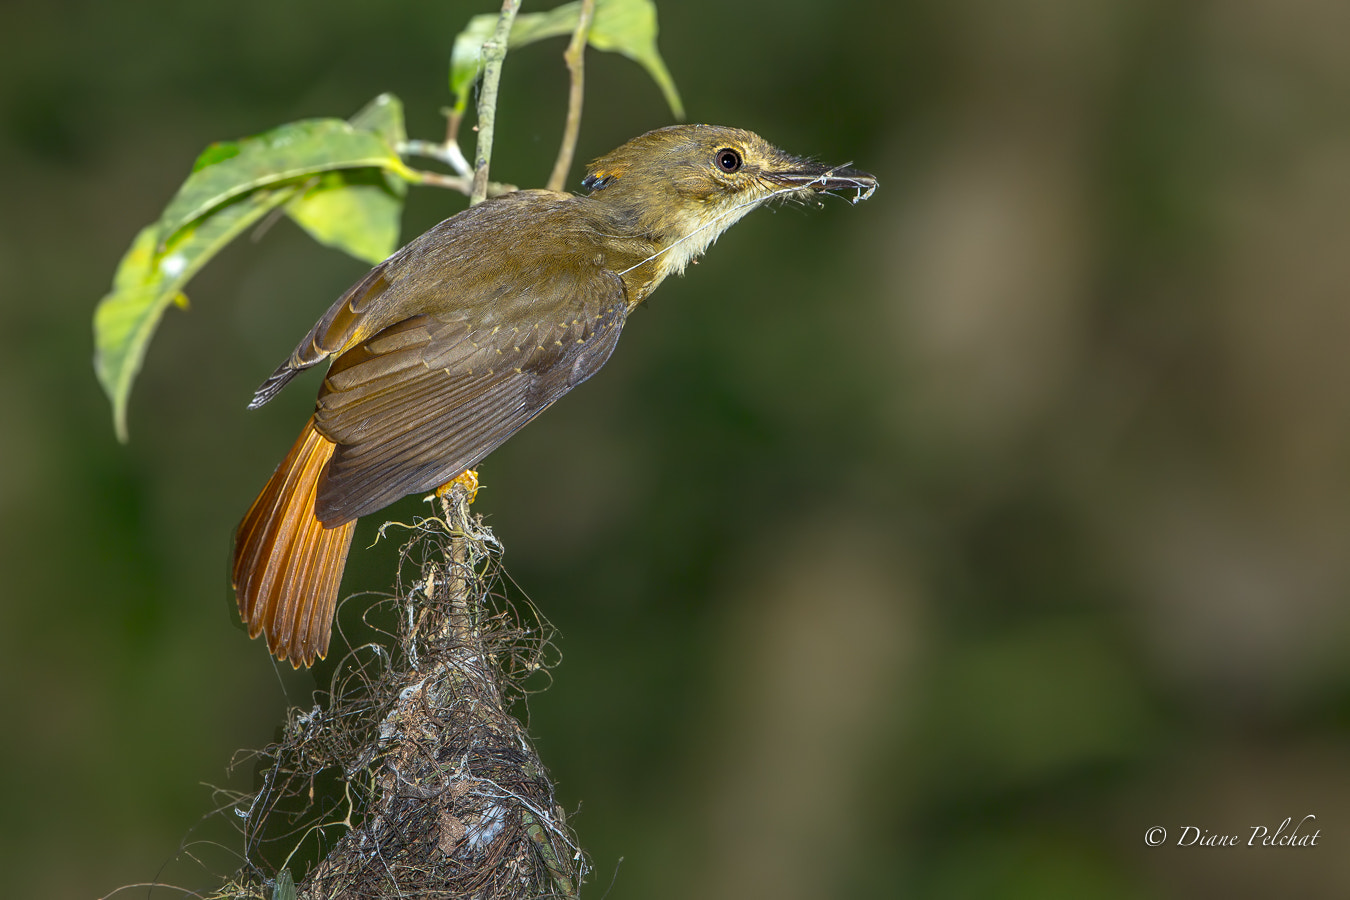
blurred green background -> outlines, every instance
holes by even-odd
[[[755,213],[633,318],[607,369],[489,459],[479,506],[507,546],[507,569],[563,633],[555,686],[530,702],[531,726],[595,868],[588,895],[653,898],[1252,898],[1350,895],[1350,352],[1350,6],[1336,0],[925,0],[856,2],[665,0],[660,45],[693,120],[750,127],[789,150],[875,171],[883,186],[868,203]],[[364,266],[313,243],[287,221],[225,253],[190,286],[191,312],[169,311],[131,400],[131,445],[119,446],[91,368],[90,314],[136,230],[158,214],[203,146],[306,116],[346,116],[386,89],[404,98],[413,136],[439,138],[450,42],[468,17],[495,3],[333,2],[113,3],[15,1],[0,10],[0,334],[0,606],[0,856],[10,896],[80,898],[159,878],[200,889],[237,864],[225,850],[194,844],[205,865],[184,861],[179,842],[224,838],[206,783],[251,787],[249,769],[224,773],[233,751],[270,742],[288,701],[307,706],[313,677],[279,670],[232,622],[226,563],[232,527],[294,437],[314,394],[311,377],[256,414],[244,410],[253,389]],[[560,40],[513,54],[506,63],[494,176],[528,186],[545,181],[561,128],[566,90]],[[590,52],[581,161],[669,119],[657,89],[632,61]],[[1175,847],[1182,826],[1240,835],[1311,814],[1323,833],[1315,849]],[[376,520],[359,529],[346,590],[389,589],[395,548],[367,550]],[[463,207],[463,197],[421,189],[410,200],[404,239]],[[1167,847],[1144,846],[1153,825],[1169,829]]]

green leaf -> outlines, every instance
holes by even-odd
[[[278,873],[274,883],[274,887],[272,896],[272,900],[296,900],[297,892],[289,869],[283,869]]]
[[[683,121],[684,109],[678,91],[657,49],[658,26],[656,7],[652,0],[598,0],[588,42],[597,49],[621,53],[642,65],[660,88],[675,118]]]
[[[162,239],[169,240],[181,229],[227,201],[255,190],[337,169],[378,167],[415,180],[393,148],[378,133],[357,128],[345,121],[336,119],[313,119],[290,123],[233,145],[212,145],[199,157],[198,164],[163,213],[159,225]]]
[[[316,240],[372,264],[380,263],[397,248],[403,202],[408,186],[408,181],[376,168],[365,168],[326,172],[307,184],[305,193],[286,204],[286,213]],[[352,117],[349,123],[357,129],[378,135],[393,148],[407,141],[401,101],[393,94],[385,93],[378,96]]]
[[[368,168],[326,173],[318,177],[318,182],[287,204],[286,213],[315,239],[373,265],[383,261],[397,248],[406,183],[397,180],[390,184],[379,169]]]
[[[407,141],[403,107],[400,99],[392,93],[383,93],[372,100],[349,120],[351,125],[359,130],[373,132],[385,140],[392,149]]]
[[[287,124],[255,137],[209,145],[199,156],[190,175],[157,222],[141,231],[117,268],[112,291],[100,301],[94,316],[96,374],[111,401],[118,439],[127,440],[127,406],[131,386],[142,365],[150,341],[166,309],[172,304],[187,305],[183,287],[218,251],[269,212],[286,203],[288,214],[320,241],[372,262],[383,260],[397,245],[401,208],[408,181],[417,179],[396,154],[395,147],[406,139],[401,101],[389,93],[376,98],[348,122],[334,119],[314,119]]]
[[[683,120],[684,111],[678,92],[657,48],[656,41],[658,30],[656,8],[653,0],[597,0],[588,42],[597,49],[622,53],[642,65],[661,89],[675,117]],[[483,14],[472,18],[466,28],[456,37],[451,56],[450,87],[457,111],[463,112],[467,105],[469,90],[482,70],[482,45],[492,34],[498,19],[497,14]],[[508,44],[513,49],[547,38],[569,35],[576,29],[580,16],[580,1],[574,1],[545,12],[523,14],[516,17]]]
[[[182,288],[208,260],[233,239],[273,209],[295,196],[294,188],[256,192],[220,208],[211,215],[179,230],[163,247],[159,223],[140,230],[114,275],[112,291],[101,300],[94,313],[95,368],[99,381],[112,402],[115,429],[120,441],[127,441],[127,406],[131,386],[143,362],[148,344],[165,310],[173,303],[185,304]]]
[[[202,169],[238,155],[240,151],[240,143],[231,141],[217,142],[210,145],[201,153],[195,161],[192,169],[194,173]]]

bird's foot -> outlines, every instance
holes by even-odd
[[[435,492],[435,496],[442,499],[446,497],[456,485],[461,486],[465,491],[467,502],[471,504],[475,498],[480,484],[476,470],[470,469],[465,471],[455,478],[437,488]]]

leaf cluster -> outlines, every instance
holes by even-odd
[[[596,0],[593,20],[587,38],[589,45],[601,50],[620,53],[641,64],[661,90],[676,119],[684,118],[682,100],[657,48],[658,26],[654,0]],[[455,110],[461,114],[466,108],[471,88],[481,73],[483,64],[482,45],[492,34],[497,21],[496,14],[483,14],[472,18],[453,46],[450,73],[450,90],[455,99]],[[517,16],[511,29],[508,47],[514,49],[545,39],[569,35],[577,28],[582,6],[581,0],[574,0],[551,10]]]
[[[182,288],[224,246],[276,209],[289,216],[316,239],[374,264],[395,249],[403,199],[409,182],[418,180],[394,149],[405,138],[401,102],[388,93],[377,98],[350,120],[312,119],[285,124],[255,137],[209,145],[198,157],[192,171],[159,219],[139,232],[114,275],[113,287],[94,312],[96,374],[113,403],[115,429],[122,441],[127,437],[126,412],[130,389],[157,324],[169,305],[188,305]]]

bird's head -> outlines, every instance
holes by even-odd
[[[590,164],[583,186],[592,191],[590,196],[633,220],[634,226],[656,238],[667,250],[660,265],[663,274],[682,271],[688,261],[699,255],[724,231],[751,210],[769,201],[799,198],[834,191],[854,190],[853,202],[870,197],[878,184],[873,175],[845,166],[830,167],[783,152],[752,132],[728,127],[704,125],[680,125],[654,130],[636,138]]]

